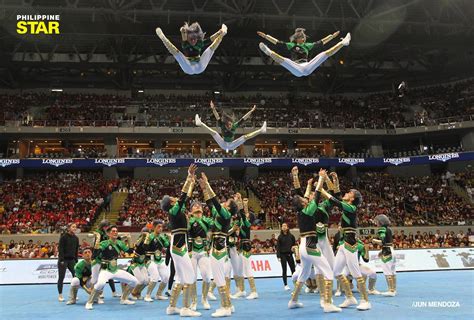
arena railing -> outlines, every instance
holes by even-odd
[[[329,122],[317,120],[311,121],[267,121],[267,126],[274,128],[316,129],[330,128],[335,129],[373,129],[392,130],[398,128],[404,128],[430,126],[437,125],[450,125],[456,123],[468,121],[474,121],[474,114],[466,114],[457,116],[432,119],[416,119],[410,122],[406,122],[394,124],[383,123],[379,124],[371,121],[363,123],[353,122],[338,122],[337,124]],[[26,122],[21,120],[10,120],[7,118],[4,120],[0,120],[0,124],[9,127],[19,127],[23,126],[38,127],[168,127],[194,127],[194,121],[149,120],[81,120],[77,119],[65,120],[35,120]],[[261,127],[263,121],[249,121],[242,127],[247,128]]]

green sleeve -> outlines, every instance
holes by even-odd
[[[326,211],[329,207],[330,209],[332,205],[330,201],[328,200],[330,199],[327,199],[323,201],[320,204],[320,206],[322,206],[326,208]]]
[[[105,241],[100,242],[100,249],[102,250],[106,249],[109,244],[109,240],[105,240]]]
[[[302,211],[305,215],[312,216],[313,216],[316,211],[317,207],[317,205],[313,199]]]
[[[365,248],[363,244],[359,242],[358,241],[358,246],[357,248],[360,255],[363,256],[365,255]]]
[[[82,260],[75,264],[74,269],[75,273],[75,277],[79,278],[80,280],[82,277],[85,262],[84,261],[84,260]]]
[[[386,228],[384,227],[382,227],[378,229],[378,234],[380,239],[383,240],[385,239],[386,235]]]
[[[234,122],[236,123],[233,123],[231,130],[232,132],[236,132],[235,131],[240,125],[240,123],[238,122]]]
[[[292,42],[287,42],[286,45],[288,50],[292,50],[296,44]]]
[[[167,236],[162,234],[161,233],[160,238],[162,242],[165,247],[168,247],[170,243],[169,244],[169,240]]]
[[[226,208],[222,207],[221,208],[221,209],[219,213],[219,214],[222,218],[227,219],[231,218],[231,214],[230,213]]]
[[[178,214],[179,210],[180,207],[179,202],[175,202],[177,203],[169,210],[169,214],[174,216]]]
[[[250,221],[246,218],[243,220],[243,224],[247,227],[250,227],[251,225]]]
[[[129,248],[123,241],[119,240],[117,240],[118,247],[123,251],[125,251],[125,252],[129,250]]]
[[[316,43],[305,43],[305,47],[306,47],[308,51],[312,50],[315,44]]]
[[[350,213],[354,213],[356,211],[356,207],[353,205],[349,204],[344,201],[340,202],[342,203],[342,207],[345,212]]]
[[[214,220],[208,217],[204,217],[203,219],[205,223],[206,223],[210,226],[212,226],[214,222]]]
[[[328,206],[326,206],[324,202],[322,203],[321,203],[317,206],[319,210],[323,212],[328,216],[329,216],[328,210]]]

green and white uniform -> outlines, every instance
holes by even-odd
[[[212,274],[217,287],[221,287],[226,285],[225,276],[225,261],[228,256],[227,251],[227,245],[226,241],[231,219],[231,213],[225,208],[221,206],[216,196],[206,201],[206,202],[211,211],[213,222],[211,230],[212,231],[211,240],[211,264]]]
[[[165,263],[165,258],[164,253],[170,244],[169,237],[165,234],[160,234],[150,233],[146,242],[148,242],[147,250],[146,255],[146,266],[148,271],[149,277],[150,282],[158,282],[160,279],[162,283],[168,284],[170,274],[169,267]]]
[[[147,244],[144,243],[149,233],[142,233],[135,244],[133,255],[130,266],[128,267],[127,271],[132,274],[137,278],[139,285],[145,285],[149,282],[147,269],[145,265],[146,261]]]
[[[75,287],[79,287],[79,286],[83,288],[87,291],[90,291],[91,285],[91,281],[92,269],[91,262],[88,263],[86,260],[82,260],[78,262],[74,265],[75,275],[71,282],[71,286]]]
[[[197,270],[199,269],[203,281],[209,283],[211,280],[211,269],[208,251],[209,251],[209,243],[207,235],[211,229],[213,224],[213,219],[206,217],[197,218],[192,216],[189,221],[188,240],[189,245],[188,245],[194,272],[197,277]]]
[[[134,288],[138,283],[137,279],[129,273],[123,270],[119,269],[117,260],[121,252],[128,253],[132,253],[133,249],[128,248],[126,244],[120,240],[116,240],[114,241],[109,239],[101,242],[99,246],[99,255],[101,263],[101,268],[97,282],[94,286],[95,291],[101,291],[107,282],[111,279],[119,280],[121,282],[128,284],[130,288]]]

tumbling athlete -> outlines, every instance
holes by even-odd
[[[166,311],[167,315],[179,314],[183,317],[194,317],[202,315],[190,308],[191,288],[194,282],[193,268],[191,260],[188,253],[187,240],[187,231],[188,225],[185,205],[187,200],[192,194],[195,178],[195,173],[197,166],[192,163],[188,169],[188,175],[181,192],[181,196],[177,198],[166,195],[161,199],[161,209],[169,214],[171,227],[171,254],[174,264],[176,272],[175,279],[170,299],[170,303]],[[183,305],[181,309],[176,307],[178,297],[181,291],[183,291]]]
[[[392,252],[392,231],[390,227],[390,219],[385,215],[381,214],[377,216],[376,215],[375,219],[379,228],[377,232],[379,239],[373,239],[374,243],[382,246],[382,251],[378,254],[382,261],[382,269],[387,281],[388,287],[388,291],[380,293],[384,296],[394,297],[396,294],[396,262],[395,257]]]
[[[209,38],[205,38],[205,34],[197,21],[189,25],[186,21],[185,23],[180,29],[182,41],[182,52],[178,50],[164,34],[161,28],[157,28],[156,32],[158,36],[186,74],[192,75],[202,73],[208,65],[212,57],[223,38],[227,33],[227,26],[222,24],[221,29]]]
[[[275,62],[281,65],[289,71],[296,77],[309,76],[323,63],[330,57],[340,50],[344,46],[349,46],[351,39],[350,32],[337,44],[331,48],[318,54],[308,62],[309,51],[316,48],[322,49],[323,45],[335,38],[339,35],[339,31],[327,36],[319,41],[311,43],[307,41],[307,36],[304,28],[297,28],[294,33],[290,38],[290,42],[284,42],[262,32],[258,31],[257,34],[275,45],[284,46],[291,54],[291,59],[283,57],[270,49],[263,43],[259,44],[260,49],[267,55],[271,57]]]
[[[266,133],[266,120],[263,124],[261,128],[250,133],[244,135],[237,139],[235,139],[235,133],[237,128],[239,128],[244,121],[250,118],[251,114],[256,110],[256,106],[255,106],[239,120],[235,121],[234,117],[223,112],[222,119],[217,111],[213,102],[211,100],[210,105],[211,109],[217,121],[222,133],[222,136],[215,130],[211,128],[202,122],[198,114],[195,117],[195,122],[196,126],[205,128],[209,132],[220,147],[227,152],[230,150],[234,150],[244,143],[260,134]]]

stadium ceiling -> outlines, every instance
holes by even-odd
[[[262,0],[42,0],[2,0],[0,6],[0,88],[71,87],[90,87],[124,89],[136,88],[244,90],[333,92],[390,90],[392,85],[404,80],[413,85],[456,80],[474,76],[474,1],[469,0]],[[334,31],[351,32],[353,40],[350,47],[344,48],[310,77],[296,78],[264,56],[257,47],[261,39],[255,34],[258,29],[283,40],[287,40],[296,27],[304,27],[311,40],[315,41]],[[198,76],[184,75],[155,34],[155,28],[159,25],[175,44],[179,44],[179,29],[183,21],[199,21],[205,31],[212,35],[223,22],[228,25],[229,31],[205,73]],[[20,35],[16,33],[17,14],[60,14],[60,35]]]

